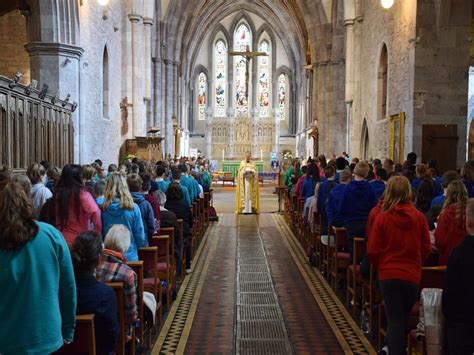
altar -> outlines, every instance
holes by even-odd
[[[238,171],[241,161],[233,160],[235,161],[223,161],[219,164],[221,164],[221,171],[225,173],[232,173],[232,177],[237,177],[238,173]],[[263,161],[254,161],[255,166],[256,164],[257,172],[259,173],[263,173],[263,169],[264,163]]]

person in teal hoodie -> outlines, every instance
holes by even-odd
[[[115,172],[110,175],[106,188],[105,199],[102,209],[102,234],[105,236],[111,227],[116,224],[121,224],[126,226],[131,232],[131,241],[129,249],[125,252],[125,257],[127,261],[138,261],[138,249],[147,246],[148,244],[144,229],[141,213],[138,205],[134,202],[127,185],[126,178],[119,173]]]
[[[172,169],[172,176],[173,182],[175,182],[179,183],[182,189],[183,193],[183,200],[186,204],[187,206],[191,206],[192,204],[188,188],[186,186],[182,181],[183,181],[183,177],[180,172],[178,168],[174,167]]]
[[[165,168],[161,165],[157,165],[156,168],[156,175],[157,177],[155,181],[156,181],[159,190],[166,194],[168,187],[169,186],[171,182],[166,178],[165,177],[165,172],[166,174]]]
[[[185,187],[186,187],[189,193],[189,197],[191,202],[191,204],[196,201],[196,193],[194,184],[191,177],[187,175],[188,171],[186,164],[181,164],[177,167],[181,175],[180,180],[180,184]]]
[[[34,221],[32,203],[22,187],[17,182],[5,182],[0,188],[0,320],[0,355],[19,354],[46,354],[53,353],[64,345],[73,341],[76,309],[76,288],[71,256],[67,245],[61,233],[51,225]]]

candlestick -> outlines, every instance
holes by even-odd
[[[222,149],[222,161],[226,160],[225,159],[225,151],[226,150]]]
[[[263,151],[261,148],[260,153],[260,157],[261,159],[259,160],[263,161]]]

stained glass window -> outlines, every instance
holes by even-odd
[[[278,95],[277,112],[277,116],[278,116],[280,120],[285,120],[287,117],[287,107],[288,107],[287,103],[288,87],[287,76],[284,74],[280,74],[278,78]]]
[[[205,120],[206,111],[207,103],[207,76],[203,73],[201,72],[198,77],[198,120]]]
[[[251,72],[250,63],[247,63],[247,58],[240,56],[236,56],[234,59],[234,71],[235,93],[235,97],[236,101],[235,106],[237,114],[246,115],[249,109],[249,92],[250,84],[248,76]],[[234,51],[238,51],[240,52],[248,50],[252,50],[251,45],[251,33],[248,26],[242,23],[237,28],[234,35]]]
[[[225,42],[221,39],[216,42],[215,47],[214,59],[215,87],[215,113],[216,117],[226,117],[226,92],[227,58],[227,46]]]
[[[259,117],[269,117],[269,111],[271,104],[271,62],[271,52],[270,45],[268,41],[265,40],[260,43],[259,48],[259,52],[264,52],[268,54],[268,56],[258,56],[258,97]]]

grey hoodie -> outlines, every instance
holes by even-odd
[[[50,190],[42,183],[38,183],[34,185],[33,185],[31,189],[30,195],[33,203],[34,213],[34,217],[36,218],[38,217],[41,210],[46,201],[52,197],[52,194]]]

